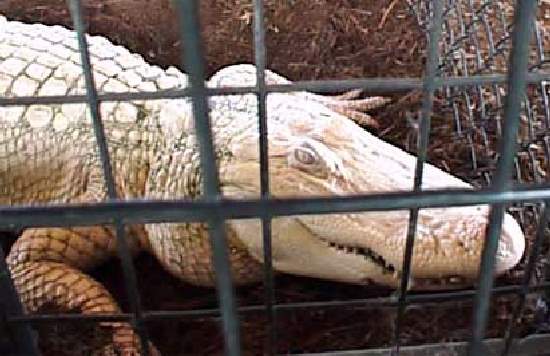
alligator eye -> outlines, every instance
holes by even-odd
[[[315,153],[310,149],[306,147],[297,147],[294,151],[294,156],[297,162],[298,162],[305,165],[311,165],[316,163],[317,162],[317,158]]]
[[[295,145],[289,152],[288,159],[289,165],[293,167],[318,177],[326,178],[328,172],[324,158],[324,157],[321,153],[323,148],[322,145],[306,141],[308,140],[303,140]]]

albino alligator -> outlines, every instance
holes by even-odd
[[[269,154],[271,187],[274,196],[320,195],[330,196],[412,189],[415,157],[369,134],[347,117],[337,112],[358,112],[382,100],[374,98],[364,100],[336,99],[308,93],[268,95]],[[85,103],[0,108],[0,204],[9,205],[99,201],[107,197],[89,112]],[[273,224],[273,264],[276,271],[359,284],[374,283],[395,287],[399,280],[408,222],[408,211],[343,214],[331,216],[300,216],[274,219]],[[119,196],[123,198],[193,198],[201,193],[198,149],[193,130],[189,99],[102,103],[101,108]],[[7,262],[26,311],[37,312],[45,305],[85,313],[116,312],[120,309],[107,290],[84,272],[114,255],[116,247],[112,229],[104,227],[26,229],[11,248]],[[0,94],[6,96],[84,94],[85,90],[75,33],[64,28],[11,22],[0,16]],[[452,288],[472,282],[476,275],[487,222],[488,207],[469,207],[421,210],[412,265],[411,288]],[[231,198],[257,197],[260,192],[258,126],[256,95],[251,94],[216,97],[209,99],[222,193]],[[214,275],[206,225],[195,224],[156,224],[129,227],[131,250],[152,252],[168,271],[185,281],[199,285],[214,286]],[[88,36],[95,80],[100,92],[116,92],[181,88],[187,85],[186,75],[173,68],[165,71],[148,64],[140,57],[100,37]],[[233,277],[237,286],[262,279],[262,241],[259,221],[239,220],[226,223]],[[514,219],[506,214],[497,257],[496,273],[501,273],[513,267],[521,259],[525,246],[524,235]],[[236,65],[220,70],[208,82],[208,86],[251,85],[255,84],[255,68],[249,65]],[[472,187],[467,183],[426,163],[423,188]],[[138,353],[136,338],[129,325],[122,323],[103,323],[113,330],[113,343],[126,354]],[[288,80],[267,71],[268,82],[279,83]]]

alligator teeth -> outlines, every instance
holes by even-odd
[[[327,241],[327,245],[337,251],[347,254],[351,254],[363,256],[366,259],[371,261],[383,269],[382,273],[386,274],[390,274],[396,279],[401,279],[401,271],[397,270],[393,264],[387,262],[383,257],[383,256],[368,248],[364,247],[343,245],[333,242]],[[435,278],[423,278],[420,284],[427,285],[437,286],[443,283],[458,284],[464,283],[464,279],[459,276],[445,276],[447,277]],[[411,278],[410,285],[414,282],[418,285],[419,281]]]
[[[399,273],[392,264],[388,263],[383,257],[372,250],[368,248],[364,247],[344,245],[339,244],[335,242],[328,242],[329,247],[347,254],[361,255],[362,256],[380,266],[388,273]]]

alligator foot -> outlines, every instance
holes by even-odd
[[[362,99],[358,99],[362,91],[361,89],[357,89],[345,93],[341,95],[332,97],[326,97],[326,104],[330,109],[347,117],[356,122],[357,124],[375,128],[379,128],[378,122],[367,113],[367,111],[384,106],[392,100],[388,98],[379,96],[368,97]]]

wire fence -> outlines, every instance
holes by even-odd
[[[276,320],[278,311],[300,308],[358,306],[374,308],[388,306],[397,308],[392,351],[402,354],[423,354],[442,345],[427,345],[417,348],[401,347],[400,341],[404,312],[409,305],[475,297],[475,312],[471,341],[456,346],[458,352],[484,356],[489,350],[504,355],[519,351],[534,352],[549,344],[549,338],[538,336],[529,338],[513,347],[514,322],[522,313],[528,292],[548,289],[549,283],[532,285],[533,270],[540,254],[550,213],[544,206],[550,199],[550,186],[544,181],[549,167],[541,167],[539,160],[549,158],[550,111],[547,84],[550,79],[544,47],[545,29],[543,24],[535,19],[537,0],[518,1],[516,7],[495,1],[409,1],[409,6],[429,38],[424,78],[398,78],[299,82],[286,85],[267,85],[264,76],[266,60],[263,0],[254,0],[254,41],[257,85],[252,87],[222,88],[206,88],[202,43],[198,20],[198,1],[184,0],[176,1],[180,19],[189,87],[181,90],[131,93],[98,93],[94,83],[79,0],[70,0],[69,7],[78,39],[86,86],[86,95],[0,98],[0,106],[64,103],[87,103],[90,108],[108,194],[108,201],[93,204],[16,207],[0,206],[0,228],[11,228],[111,224],[116,228],[118,254],[122,264],[131,312],[113,315],[24,314],[5,263],[4,254],[0,249],[0,274],[1,296],[6,310],[1,313],[0,323],[14,333],[18,353],[33,355],[39,353],[29,325],[35,323],[68,320],[107,321],[128,320],[138,332],[145,355],[149,339],[145,322],[152,320],[213,315],[221,315],[225,340],[225,352],[229,355],[242,355],[239,328],[239,314],[265,311],[268,316],[268,354],[276,353]],[[408,192],[337,197],[293,198],[271,200],[268,173],[266,99],[269,93],[307,90],[319,92],[343,91],[360,87],[367,92],[421,90],[423,96],[419,119],[417,158],[413,190]],[[271,219],[279,216],[410,209],[410,216],[400,289],[395,297],[328,302],[316,302],[287,304],[275,303],[271,251]],[[193,96],[193,113],[196,132],[199,140],[204,195],[200,200],[130,201],[118,199],[99,108],[103,102],[144,99],[177,98]],[[146,311],[141,307],[135,273],[124,231],[124,225],[135,223],[179,222],[199,221],[208,223],[213,253],[219,309],[184,311]],[[407,293],[419,209],[431,207],[460,206],[491,203],[490,218],[477,290],[414,294]],[[257,94],[260,129],[261,194],[258,200],[231,200],[220,196],[208,109],[207,96],[252,93]],[[434,101],[442,97],[459,138],[469,146],[473,172],[482,172],[474,178],[485,188],[477,190],[422,192],[423,163],[428,159],[428,147]],[[230,272],[224,227],[225,219],[252,218],[261,218],[265,260],[264,269],[265,305],[237,307]],[[539,224],[528,256],[525,275],[521,285],[494,288],[492,272],[505,209],[514,202],[523,224]],[[491,294],[516,293],[519,297],[504,340],[484,340]],[[385,350],[356,350],[354,354],[374,355],[389,351]],[[498,150],[488,138],[492,135],[500,138]],[[534,180],[534,184],[513,185],[513,174],[518,183]],[[534,38],[536,57],[532,55],[531,38]]]

